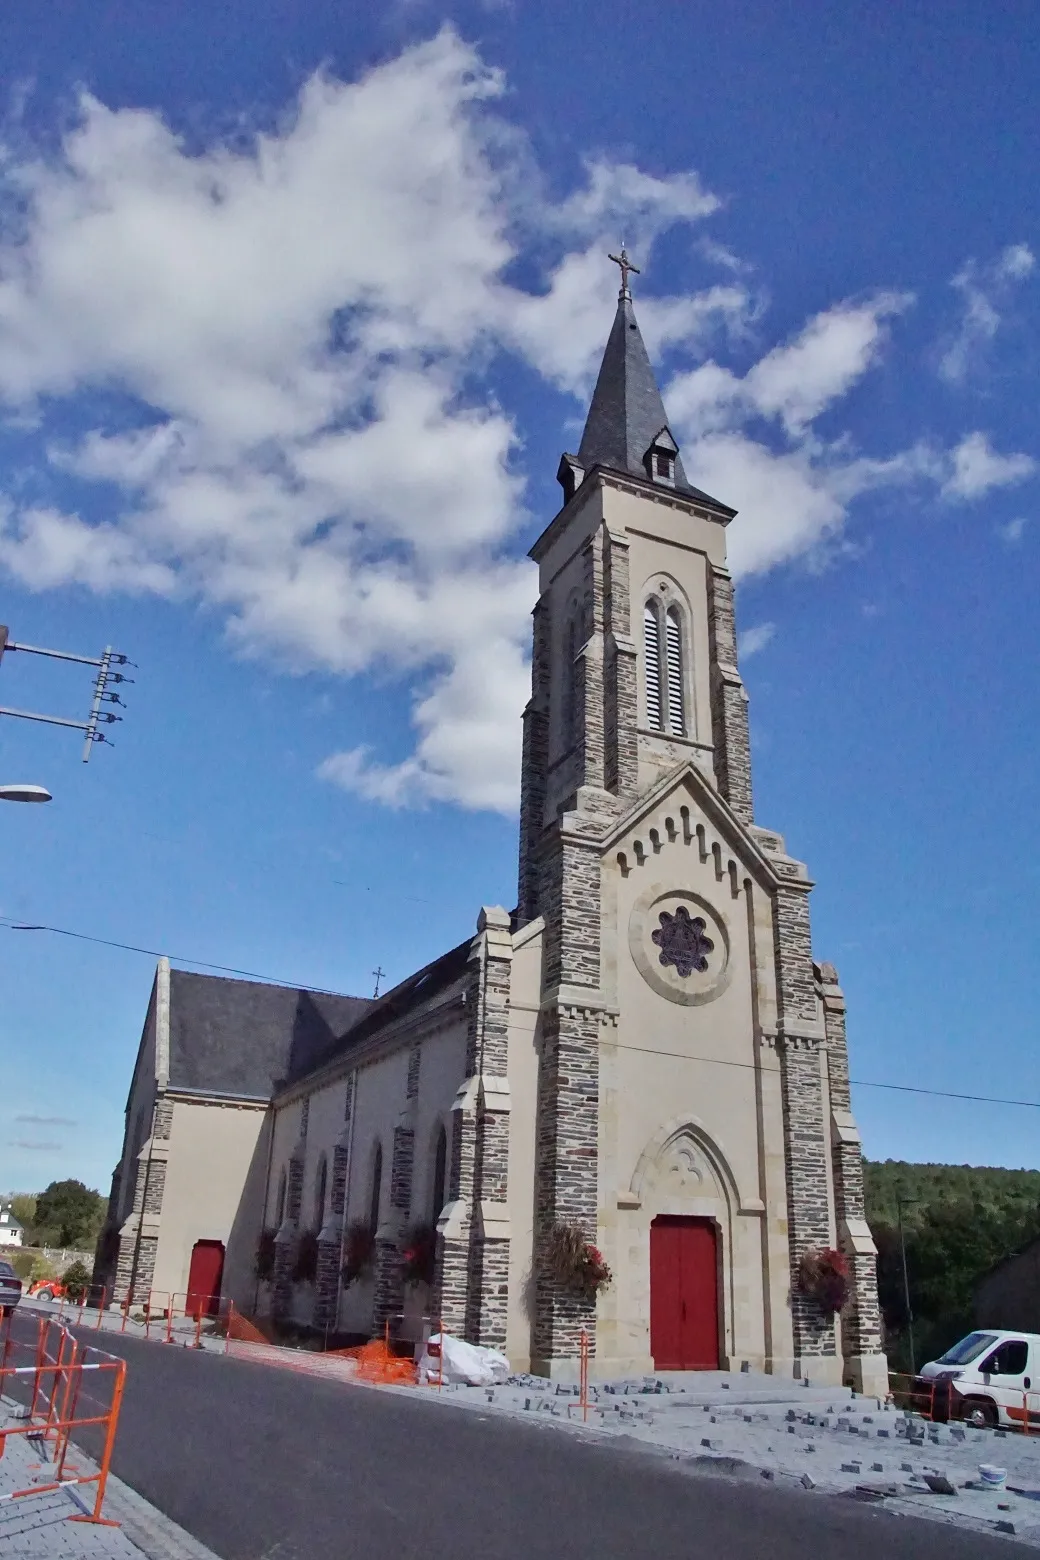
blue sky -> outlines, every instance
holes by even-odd
[[[741,511],[729,531],[752,712],[757,816],[811,866],[816,954],[837,963],[849,1000],[854,1078],[1040,1101],[1033,994],[1038,865],[1031,827],[1038,709],[1036,368],[1040,338],[1033,7],[952,3],[933,13],[885,5],[661,4],[651,24],[623,5],[394,6],[384,15],[257,2],[220,7],[60,6],[0,21],[3,186],[0,198],[0,600],[14,640],[96,654],[110,642],[137,662],[126,721],[84,767],[76,734],[0,720],[0,779],[46,783],[56,798],[47,808],[0,807],[1,914],[335,990],[369,993],[377,966],[394,981],[470,932],[481,903],[514,903],[516,769],[533,577],[524,553],[555,510],[558,454],[575,444],[618,283],[603,251],[624,237],[640,265],[636,305],[691,478]],[[0,1104],[0,1186],[32,1188],[65,1174],[106,1188],[153,970],[149,958],[57,935],[0,930],[4,1086]],[[869,1155],[1038,1166],[1034,1111],[857,1088],[855,1102]],[[0,703],[80,716],[89,704],[89,672],[12,655],[0,666]]]

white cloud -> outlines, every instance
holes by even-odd
[[[505,346],[561,386],[582,387],[593,370],[616,281],[601,251],[623,230],[644,257],[664,229],[705,218],[719,203],[692,171],[655,177],[630,164],[591,160],[576,188],[550,202],[526,144],[494,110],[504,83],[450,28],[350,84],[319,74],[305,84],[293,115],[254,141],[190,151],[154,112],[110,109],[87,94],[57,157],[7,155],[3,169],[19,220],[0,234],[0,398],[24,425],[35,416],[51,467],[85,487],[78,513],[43,504],[0,512],[0,564],[29,588],[145,591],[205,600],[223,610],[230,639],[243,654],[277,654],[284,665],[404,676],[412,688],[413,751],[397,766],[353,748],[329,761],[327,775],[391,804],[441,798],[509,810],[515,801],[533,570],[509,546],[524,513],[510,416],[475,387],[491,353]],[[695,344],[746,310],[740,288],[720,287],[646,307],[649,337]],[[523,243],[545,257],[548,290],[535,296],[505,284],[502,273]],[[114,482],[124,495],[115,520],[90,524],[93,484]],[[132,430],[104,418],[94,392],[112,389],[139,407]],[[74,405],[90,429],[75,445],[55,435],[51,409]]]
[[[1013,286],[1028,277],[1035,268],[1035,257],[1027,244],[1019,243],[1006,247],[996,259],[986,266],[970,259],[950,283],[962,297],[962,317],[956,333],[949,342],[939,362],[939,375],[953,385],[963,383],[977,365],[986,346],[997,334],[1002,318],[999,306],[1008,298]]]
[[[516,533],[526,521],[517,429],[486,386],[501,354],[519,356],[549,383],[584,397],[603,345],[618,280],[602,254],[624,234],[641,265],[669,227],[701,223],[719,204],[691,171],[656,178],[627,163],[589,162],[579,187],[550,201],[528,145],[500,116],[503,80],[448,28],[350,84],[320,74],[305,84],[293,115],[252,142],[189,150],[154,112],[110,109],[86,96],[58,154],[27,159],[10,148],[0,166],[9,197],[0,220],[0,399],[23,430],[37,428],[41,464],[72,496],[0,505],[0,567],[31,589],[121,590],[203,602],[222,613],[230,642],[241,654],[276,657],[280,666],[377,676],[407,688],[410,740],[392,717],[377,752],[347,734],[321,770],[325,778],[392,807],[440,800],[507,811],[515,804],[534,570],[517,556]],[[952,457],[917,448],[877,459],[819,437],[814,426],[879,359],[905,297],[881,293],[820,312],[789,342],[764,352],[742,378],[712,359],[675,378],[665,394],[692,478],[743,510],[731,537],[734,566],[753,573],[834,542],[855,496],[879,485],[930,480],[967,499],[1028,459],[964,447]],[[639,316],[652,355],[680,346],[694,359],[751,336],[762,311],[737,265],[722,284],[665,298],[640,293]],[[541,264],[542,291],[527,293],[505,280],[519,254]]]
[[[745,660],[757,654],[771,642],[776,632],[776,625],[772,622],[766,622],[749,627],[738,635],[738,654],[741,659]]]
[[[1029,521],[1026,517],[1017,517],[998,527],[998,533],[1008,545],[1017,545],[1022,539]]]
[[[1001,455],[993,450],[986,435],[977,431],[966,436],[950,454],[950,470],[941,490],[943,496],[950,499],[970,500],[980,498],[993,489],[1016,484],[1030,477],[1036,469],[1036,461],[1029,455],[1022,453]]]

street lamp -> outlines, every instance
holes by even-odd
[[[896,1197],[899,1235],[902,1261],[902,1267],[907,1324],[911,1377],[916,1377],[916,1367],[913,1328],[913,1316],[911,1304],[903,1218],[903,1208],[917,1203],[919,1199],[906,1197],[897,1192]]]
[[[27,784],[6,784],[0,786],[0,800],[7,801],[39,803],[52,801],[52,795],[42,786]]]

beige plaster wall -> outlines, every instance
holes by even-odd
[[[732,874],[733,847],[715,833],[687,784],[634,826],[604,862],[604,994],[620,1011],[616,1026],[604,1025],[601,1044],[600,1203],[601,1238],[616,1281],[601,1299],[597,1353],[628,1369],[649,1369],[649,1229],[656,1214],[702,1216],[714,1220],[722,1250],[721,1351],[724,1363],[762,1368],[782,1351],[787,1288],[785,1183],[779,1085],[775,1054],[761,1036],[764,1008],[775,1013],[772,979],[772,932],[768,898],[738,861]],[[647,980],[634,955],[636,917],[642,907],[644,949],[660,908],[674,909],[684,892],[690,913],[704,915],[717,953],[701,986],[717,981],[715,993],[699,1005],[681,1005]],[[674,990],[689,991],[689,984],[651,962],[651,971]],[[679,807],[690,809],[686,827]],[[634,841],[643,845],[642,864]],[[617,861],[623,851],[628,871]]]
[[[538,1060],[537,1031],[543,947],[543,922],[539,919],[523,929],[514,939],[511,971],[508,1075],[510,1088],[509,1187],[510,1250],[506,1353],[515,1371],[530,1368],[532,1316],[529,1311],[533,1242]]]
[[[186,1293],[192,1248],[196,1240],[221,1240],[226,1249],[223,1294],[247,1309],[252,1307],[252,1268],[263,1197],[263,1184],[266,1159],[265,1108],[174,1101],[161,1223],[153,1284],[154,1290],[176,1294]]]

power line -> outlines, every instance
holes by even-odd
[[[849,1078],[850,1086],[877,1089],[953,1099],[971,1102],[1040,1109],[1040,1101],[1009,1099],[874,1081]],[[692,1056],[687,1053],[664,1050],[643,1046],[626,1045],[621,1042],[612,1042],[616,1049],[689,1061],[755,1071],[756,1064],[727,1059]]]
[[[326,995],[347,995],[324,988],[320,988],[267,975],[178,955],[164,954],[160,951],[98,937],[44,924],[15,922],[10,918],[0,916],[0,926],[11,931],[43,931],[104,946],[145,955],[156,958],[167,957],[179,964],[186,964],[256,980],[265,983],[280,985],[291,989]]]
[[[1040,1101],[1003,1098],[892,1083],[849,1078],[850,1085],[859,1088],[868,1088],[977,1103],[1040,1109]],[[11,918],[0,916],[0,928],[16,931],[43,931],[104,946],[158,958],[164,956],[158,951],[43,924],[14,922]],[[164,955],[177,963],[194,965],[198,967],[324,995],[344,995],[325,988],[319,988],[266,975],[178,955]],[[722,1058],[711,1058],[651,1047],[626,1045],[621,1042],[612,1042],[616,1049],[642,1054],[754,1071],[757,1064]]]

